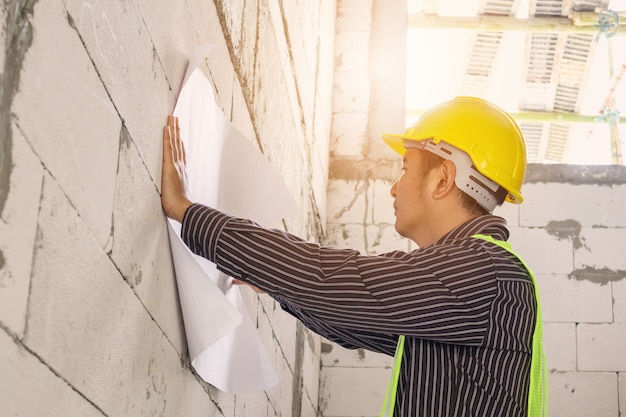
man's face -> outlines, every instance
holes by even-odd
[[[393,185],[391,189],[391,194],[394,199],[394,210],[396,218],[395,225],[396,231],[401,235],[417,242],[419,240],[420,232],[432,214],[431,206],[429,197],[429,178],[434,171],[425,167],[426,151],[410,148],[408,148],[403,158],[402,172],[399,178]]]

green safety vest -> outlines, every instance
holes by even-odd
[[[518,258],[529,272],[535,291],[537,303],[537,314],[532,344],[530,379],[528,402],[528,417],[547,417],[548,399],[548,372],[545,363],[545,357],[542,345],[542,340],[543,336],[541,306],[536,280],[534,275],[523,260],[512,249],[512,245],[508,242],[497,240],[488,235],[476,234],[471,237],[482,239],[498,245]],[[397,390],[405,339],[405,335],[400,335],[398,341],[394,358],[394,365],[391,377],[388,384],[380,417],[392,417],[394,414]]]

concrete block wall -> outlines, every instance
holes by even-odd
[[[171,0],[17,0],[0,2],[0,164],[0,408],[2,415],[89,416],[316,416],[317,410],[320,341],[267,298],[242,289],[251,317],[282,381],[277,387],[254,395],[223,394],[199,379],[189,365],[166,230],[159,200],[162,126],[173,107],[189,57],[197,45],[211,43],[217,47],[201,67],[214,84],[220,104],[231,121],[262,151],[281,174],[297,202],[299,214],[274,225],[314,241],[320,238],[325,220],[335,7],[334,0],[312,2]]]
[[[404,128],[406,47],[407,5],[405,1],[364,0],[338,0],[335,48],[335,70],[328,192],[326,245],[356,248],[363,253],[378,254],[394,249],[411,250],[409,241],[397,235],[394,228],[394,215],[389,191],[391,184],[400,171],[400,162],[395,153],[382,143],[381,134],[385,131],[400,131]],[[322,343],[319,407],[321,417],[378,417],[392,364],[393,358],[360,349],[353,352],[324,339]]]
[[[546,353],[550,371],[550,407],[553,415],[583,416],[626,416],[626,389],[624,378],[626,370],[626,328],[624,314],[626,271],[623,254],[620,249],[626,242],[622,209],[626,203],[626,169],[622,166],[551,166],[533,166],[527,178],[524,190],[527,201],[516,209],[509,208],[504,214],[512,228],[512,243],[534,268],[542,298]]]

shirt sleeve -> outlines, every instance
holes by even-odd
[[[378,256],[365,256],[354,250],[327,247],[307,241],[282,231],[263,228],[249,221],[232,217],[205,206],[194,204],[185,212],[181,236],[193,252],[210,260],[225,274],[256,286],[274,297],[287,301],[293,310],[305,312],[317,321],[337,329],[380,334],[401,334],[449,343],[479,345],[485,335],[492,301],[497,290],[493,263],[484,251],[477,250],[480,246],[443,245],[410,253],[396,252]]]
[[[331,325],[320,320],[310,313],[290,304],[288,301],[278,296],[273,297],[280,304],[282,309],[292,315],[303,323],[307,328],[331,341],[332,341],[347,349],[356,349],[360,348],[379,353],[394,356],[398,338],[398,335],[380,333],[341,328]]]

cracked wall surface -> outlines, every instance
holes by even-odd
[[[320,340],[267,297],[242,289],[249,314],[280,378],[279,385],[264,392],[244,396],[222,393],[200,380],[190,367],[172,265],[165,220],[160,204],[161,130],[172,110],[190,55],[198,45],[209,43],[217,47],[200,67],[215,86],[218,103],[236,127],[258,147],[283,177],[300,210],[297,215],[271,225],[315,241],[324,234],[332,78],[332,54],[336,5],[333,0],[289,4],[275,0],[206,1],[176,0],[87,1],[83,0],[0,0],[0,72],[0,403],[1,415],[90,416],[316,416],[317,410]]]
[[[3,25],[2,44],[2,78],[0,78],[0,136],[2,140],[0,144],[0,216],[2,215],[8,195],[10,186],[10,177],[13,164],[12,159],[12,145],[13,141],[10,116],[13,99],[18,89],[25,54],[31,45],[33,34],[31,22],[35,0],[12,1],[4,0],[1,7]]]

